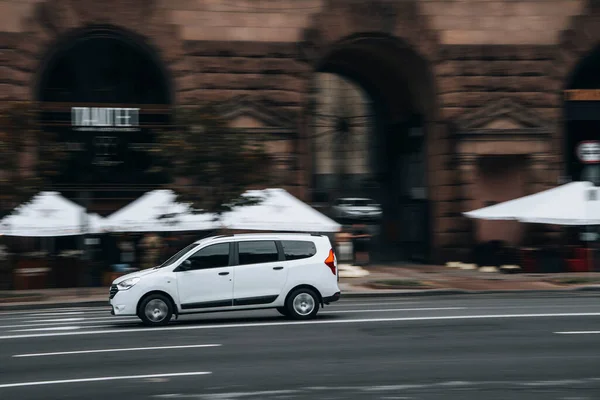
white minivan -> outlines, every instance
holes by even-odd
[[[172,317],[190,313],[233,311],[256,309],[276,308],[281,314],[294,319],[309,319],[316,315],[320,306],[339,300],[337,259],[329,238],[318,234],[278,234],[245,234],[216,236],[200,240],[186,247],[159,266],[123,276],[113,282],[110,289],[111,314],[119,316],[127,315],[138,316],[145,324],[153,326],[168,324]]]

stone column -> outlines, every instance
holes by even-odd
[[[458,155],[458,163],[460,186],[460,196],[462,199],[459,210],[461,213],[474,209],[475,205],[473,201],[476,197],[477,162],[479,158],[478,154],[465,153]],[[462,254],[468,257],[476,241],[475,234],[475,224],[471,219],[461,216],[459,216],[460,222],[461,232],[459,240]]]
[[[529,166],[530,170],[528,176],[528,187],[527,192],[531,194],[544,190],[548,188],[549,178],[551,172],[550,165],[550,156],[543,153],[535,153],[529,156],[530,161]]]
[[[551,182],[550,177],[552,173],[551,167],[551,156],[545,153],[534,153],[529,156],[530,161],[529,166],[528,194],[533,194],[548,189]],[[528,224],[526,231],[529,238],[535,242],[543,242],[559,236],[562,231],[560,228],[556,229],[551,229],[548,225],[532,224]]]
[[[302,188],[300,199],[304,201],[312,201],[312,191],[314,190],[312,183],[312,179],[314,172],[313,157],[312,153],[313,149],[314,123],[313,119],[316,111],[315,77],[313,76],[307,79],[306,85],[308,86],[302,111],[298,120],[298,129],[295,152],[294,156],[296,165],[297,185]]]
[[[473,208],[472,201],[475,197],[477,173],[477,167],[478,155],[474,154],[460,154],[458,157],[458,168],[460,172],[461,196],[462,194],[463,203],[461,208],[461,212],[468,211]]]

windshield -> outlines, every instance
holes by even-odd
[[[179,260],[181,258],[190,250],[198,245],[197,243],[192,243],[181,250],[164,262],[164,263],[157,267],[157,268],[161,268],[169,266],[173,264]]]

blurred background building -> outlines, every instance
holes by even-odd
[[[446,261],[469,249],[474,241],[497,239],[515,242],[523,239],[524,227],[507,222],[471,222],[461,216],[461,212],[538,191],[566,179],[600,179],[597,171],[600,118],[600,49],[600,2],[591,0],[135,0],[0,0],[0,102],[39,101],[44,111],[42,126],[68,143],[70,154],[53,186],[68,197],[88,199],[89,210],[106,215],[167,179],[147,171],[153,162],[150,154],[141,150],[152,145],[153,129],[168,126],[173,106],[217,101],[234,129],[264,137],[278,166],[274,169],[283,187],[311,204],[327,209],[341,199],[364,199],[365,204],[380,205],[384,215],[369,222],[377,233],[380,258],[413,261]]]

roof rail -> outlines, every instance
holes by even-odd
[[[225,234],[221,235],[217,235],[212,237],[214,239],[227,237],[231,237],[235,235],[233,234]]]

